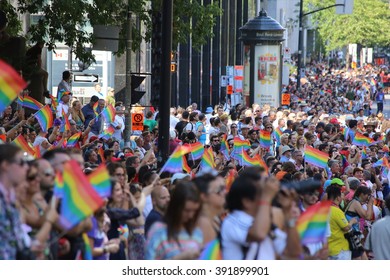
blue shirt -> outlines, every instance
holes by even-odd
[[[90,104],[86,104],[82,109],[85,119],[84,125],[87,129],[87,125],[88,126],[90,121],[94,118],[96,118],[96,116],[92,106]],[[99,115],[97,120],[91,128],[91,132],[96,135],[97,135],[100,133],[102,125],[102,117],[103,116]],[[99,106],[97,109],[97,112],[99,113],[102,111]]]
[[[144,231],[145,229],[145,236],[147,236],[148,232],[153,224],[158,221],[161,222],[163,221],[163,216],[157,211],[153,209],[152,209],[146,219],[145,222]]]

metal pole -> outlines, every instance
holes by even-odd
[[[297,71],[297,89],[299,92],[300,88],[300,80],[301,76],[300,76],[302,64],[302,58],[303,38],[303,0],[300,0],[299,17],[299,29],[298,48],[298,52]]]
[[[160,106],[159,108],[160,112],[159,133],[158,142],[158,162],[161,167],[165,163],[169,156],[169,140],[170,118],[171,96],[171,81],[170,58],[172,47],[172,31],[173,9],[173,0],[163,0],[162,13],[162,38],[165,38],[162,42],[162,68],[161,83]]]
[[[125,124],[124,137],[125,147],[130,147],[130,137],[132,128],[131,127],[131,70],[131,66],[132,44],[132,14],[130,10],[130,0],[128,0],[127,28],[126,39],[126,86],[124,102],[127,113],[125,116]]]

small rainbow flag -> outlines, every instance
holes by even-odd
[[[204,151],[204,147],[202,143],[198,142],[191,144],[186,144],[184,145],[188,145],[191,151],[191,153],[190,151],[193,160],[196,160],[201,158],[203,154]]]
[[[342,133],[343,131],[344,141],[348,141],[349,133],[349,128],[345,127],[344,126]]]
[[[70,229],[92,214],[98,209],[104,205],[104,201],[94,189],[82,171],[79,165],[74,159],[64,164],[63,179],[64,184],[63,187],[63,195],[61,203],[61,208],[59,221],[64,229]]]
[[[213,168],[213,170],[216,166],[214,161],[214,157],[213,152],[211,147],[206,149],[205,148],[200,165],[201,168]]]
[[[98,150],[98,154],[100,157],[102,163],[105,163],[106,161],[104,156],[104,152],[103,147],[100,147]]]
[[[230,169],[226,179],[225,178],[226,182],[226,193],[229,192],[232,185],[236,177],[236,171],[234,169]]]
[[[60,132],[69,131],[70,131],[71,127],[69,120],[67,115],[66,115],[64,110],[62,110],[62,122],[60,130]]]
[[[61,172],[57,172],[55,177],[54,186],[53,195],[58,198],[62,198],[63,194],[63,189],[64,185],[62,173]]]
[[[94,188],[99,195],[103,198],[106,198],[111,196],[111,185],[110,176],[105,165],[100,165],[99,167],[95,169],[92,173],[88,175],[88,180]]]
[[[33,110],[40,110],[43,106],[43,104],[42,104],[33,98],[29,96],[24,96],[23,101],[23,105],[21,106],[29,108]]]
[[[35,155],[35,153],[34,149],[30,146],[26,140],[22,135],[23,134],[19,134],[13,141],[13,143],[17,145],[19,147],[24,151],[33,156]]]
[[[20,94],[19,93],[16,100],[17,104],[20,104],[18,105],[23,106],[23,99],[24,99],[22,95]]]
[[[322,242],[325,241],[326,237],[327,225],[331,208],[332,202],[327,200],[315,204],[306,209],[306,210],[299,218],[297,222],[297,230],[300,236],[301,242],[303,245]]]
[[[58,106],[58,102],[57,97],[56,99],[53,95],[49,95],[49,96],[51,100],[51,104],[52,110],[55,112],[56,111]]]
[[[257,153],[254,157],[250,157],[246,151],[243,151],[242,154],[242,166],[260,166],[259,157],[259,156]]]
[[[27,86],[26,82],[23,79],[11,66],[4,62],[5,61],[0,60],[0,113],[4,111],[11,102],[18,97],[18,93]]]
[[[235,159],[240,160],[238,161],[242,160],[242,155],[241,155],[244,150],[250,149],[250,144],[249,140],[242,140],[238,137],[235,137],[234,140],[234,144],[232,152],[230,156]]]
[[[37,159],[41,158],[41,154],[39,145],[35,146],[34,145],[33,149],[35,153],[34,154],[34,158]]]
[[[265,130],[261,130],[260,133],[260,145],[262,148],[269,149],[271,145],[271,134],[270,132]]]
[[[366,147],[370,145],[373,141],[371,138],[367,137],[362,134],[358,132],[356,132],[355,136],[352,142],[353,145],[360,146],[366,146]]]
[[[281,137],[283,133],[283,131],[279,128],[281,127],[277,127],[273,132],[273,135],[278,145],[279,144],[281,143]]]
[[[47,132],[50,127],[52,127],[53,123],[53,114],[48,104],[41,109],[34,115],[40,125],[42,129],[42,131]]]
[[[185,156],[183,156],[182,169],[188,173],[189,174],[191,173],[191,169],[189,165],[188,164],[187,160]]]
[[[269,170],[267,165],[261,156],[259,154],[259,162],[261,167],[264,168],[265,172],[268,174],[269,174]]]
[[[102,110],[101,114],[108,123],[114,122],[116,113],[115,109],[110,103],[106,108]]]
[[[362,159],[366,159],[368,156],[366,148],[366,146],[363,146],[363,148],[361,152],[361,157]]]
[[[160,171],[161,174],[163,171],[167,171],[172,173],[181,172],[183,171],[183,161],[184,155],[190,152],[190,148],[185,146],[178,146],[168,159]]]
[[[109,140],[112,136],[115,131],[115,128],[112,126],[110,126],[103,131],[103,132],[98,135],[99,140],[100,138],[105,140]]]
[[[66,147],[74,147],[77,143],[82,134],[82,132],[78,132],[76,133],[67,139],[67,142]]]
[[[227,139],[227,135],[225,134],[224,134],[221,142],[221,146],[220,151],[224,156],[224,157],[226,160],[230,160],[230,151]]]
[[[305,150],[305,154],[304,158],[307,163],[314,165],[321,168],[326,168],[329,158],[328,154],[317,149],[313,148],[309,146],[306,146]]]
[[[201,253],[199,259],[200,260],[222,260],[222,256],[220,247],[220,243],[218,239],[214,239],[207,244],[206,245],[204,249]]]
[[[85,246],[84,255],[84,260],[92,260],[92,251],[87,233],[83,232],[85,233],[82,233],[82,238]]]

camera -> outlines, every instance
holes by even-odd
[[[293,189],[298,193],[305,193],[312,192],[320,188],[321,186],[321,182],[317,180],[315,180],[311,178],[312,179],[308,179],[301,181],[293,181],[285,183],[282,184],[282,187],[289,189]]]

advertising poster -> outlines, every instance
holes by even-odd
[[[255,83],[254,102],[262,106],[268,104],[272,107],[280,107],[280,69],[281,65],[280,46],[276,45],[271,45],[269,46],[256,46],[255,49]]]

